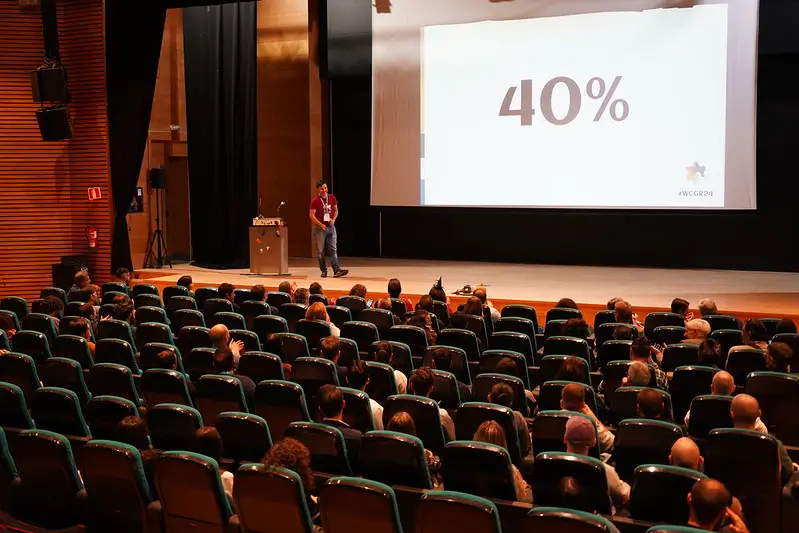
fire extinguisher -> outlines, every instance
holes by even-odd
[[[92,249],[97,247],[98,232],[96,227],[90,225],[86,227],[86,236],[88,243],[88,248]]]

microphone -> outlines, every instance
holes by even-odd
[[[262,210],[262,197],[259,197],[257,215],[258,213],[258,218],[263,218],[261,208]]]
[[[280,215],[280,211],[281,207],[285,205],[286,203],[285,201],[281,201],[277,208],[277,216],[279,219]]]

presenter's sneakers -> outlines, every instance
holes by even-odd
[[[341,277],[345,277],[349,272],[350,271],[345,269],[341,269],[334,273],[334,277],[338,278]]]
[[[321,275],[322,278],[326,278],[328,275],[328,271],[326,270],[322,272]]]

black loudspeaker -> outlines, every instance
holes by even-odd
[[[33,95],[33,101],[38,103],[45,102],[57,102],[64,103],[69,101],[69,97],[67,87],[67,71],[62,68],[45,68],[35,70],[30,72],[31,84]]]
[[[149,170],[149,182],[150,188],[155,189],[164,189],[166,185],[166,173],[164,168],[154,168]]]
[[[36,111],[37,120],[43,141],[60,141],[73,138],[73,133],[71,123],[66,106],[56,106],[58,107],[43,108]]]

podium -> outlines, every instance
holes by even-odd
[[[289,275],[288,264],[288,228],[282,218],[255,218],[249,232],[250,272],[254,274],[269,275]]]

